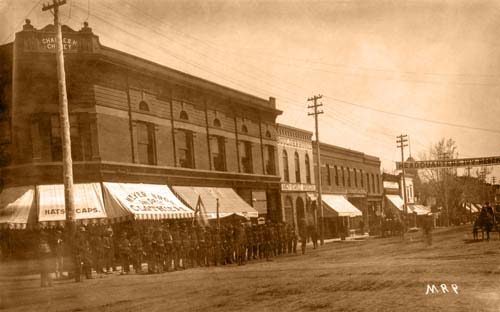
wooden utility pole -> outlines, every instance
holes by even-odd
[[[445,226],[449,226],[449,221],[450,217],[448,201],[448,182],[447,184],[448,179],[448,175],[449,173],[447,168],[443,168],[441,173],[442,177],[443,184],[444,200],[445,215],[446,217],[445,222]],[[438,156],[439,161],[440,160],[446,160],[450,158],[449,154],[451,153],[447,152],[440,152]]]
[[[56,29],[56,56],[58,83],[59,99],[59,107],[60,127],[62,143],[63,176],[65,201],[66,225],[69,232],[71,242],[75,231],[76,223],[74,202],[73,179],[70,130],[68,106],[64,61],[61,26],[59,22],[59,7],[66,4],[66,0],[53,0],[51,4],[43,5],[42,11],[51,10],[54,16],[54,25]]]
[[[318,198],[317,203],[320,210],[321,221],[320,224],[320,244],[324,246],[324,214],[322,202],[322,192],[321,169],[320,144],[319,139],[318,114],[323,114],[323,111],[318,111],[318,107],[320,107],[324,104],[318,104],[318,100],[322,98],[322,95],[316,95],[307,99],[310,103],[312,101],[314,105],[309,105],[308,108],[313,110],[313,112],[307,114],[310,116],[314,116],[315,120],[315,136],[316,142],[317,164],[317,178]]]
[[[404,147],[408,146],[407,141],[408,143],[407,135],[406,135],[400,134],[402,135],[397,136],[397,142],[398,146],[396,147],[400,148],[401,152],[401,160],[402,164],[401,168],[402,172],[402,182],[403,204],[403,222],[404,220],[403,229],[403,239],[404,237],[404,233],[406,230],[407,226],[406,222],[408,210],[407,209],[406,187],[405,175],[404,156]]]

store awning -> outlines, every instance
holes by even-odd
[[[424,206],[425,205],[411,204],[413,205],[409,205],[408,208],[409,212],[415,213],[418,215],[426,215],[430,213],[431,211],[430,207]]]
[[[240,197],[233,189],[229,188],[203,187],[177,186],[173,186],[173,191],[185,201],[192,209],[196,209],[196,205],[200,196],[205,209],[204,213],[208,219],[217,219],[217,198],[219,201],[219,217],[222,218],[236,214],[248,218],[258,218],[258,211],[251,206]]]
[[[74,184],[74,199],[76,220],[79,220],[84,223],[91,222],[98,222],[107,217],[103,202],[102,191],[100,183],[84,183],[80,184]],[[57,184],[53,185],[37,185],[38,219],[43,225],[54,225],[63,223],[66,219],[64,188],[64,184]]]
[[[19,229],[25,229],[27,225],[36,222],[36,213],[34,197],[35,197],[35,186],[22,186],[20,187],[5,188],[0,194],[0,227],[4,228]]]
[[[104,182],[104,193],[108,217],[113,220],[119,220],[125,218],[130,218],[142,220],[150,220],[171,219],[194,218],[194,211],[189,208],[180,201],[172,192],[169,187],[165,185],[148,184],[118,183]]]
[[[322,201],[326,206],[334,211],[341,217],[347,216],[348,217],[362,216],[362,212],[358,209],[346,199],[343,195],[339,195],[323,194],[322,197]]]
[[[402,212],[404,208],[404,202],[400,195],[385,195],[386,197],[392,205],[400,211]]]
[[[480,211],[474,204],[470,203],[466,203],[465,205],[465,209],[471,212],[472,213],[478,213]]]

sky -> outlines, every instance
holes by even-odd
[[[278,109],[283,111],[277,122],[313,131],[314,119],[307,115],[308,98],[321,93],[324,114],[320,115],[320,141],[380,157],[383,171],[393,173],[401,155],[396,143],[396,135],[407,134],[411,145],[404,151],[417,159],[441,138],[452,138],[457,142],[459,157],[500,156],[500,42],[497,31],[500,27],[500,1],[449,0],[417,1],[350,0],[338,1],[290,0],[261,1],[201,0],[68,0],[61,10],[61,21],[74,29],[79,29],[86,20],[102,44],[263,98],[275,97]],[[36,29],[52,22],[52,14],[41,11],[43,0],[0,0],[0,44],[12,41],[15,32],[21,30],[25,18],[29,17]],[[496,166],[492,174],[500,181],[500,167]]]

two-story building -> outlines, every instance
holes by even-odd
[[[313,161],[312,140],[312,132],[281,124],[278,124],[277,130],[278,156],[280,165],[281,187],[282,220],[287,223],[292,225],[297,229],[300,223],[304,222],[308,225],[316,225],[316,198],[315,177]]]
[[[325,236],[337,236],[347,229],[358,227],[361,232],[368,232],[371,224],[373,224],[379,216],[382,208],[382,184],[380,172],[380,158],[360,152],[320,142],[321,164],[322,198],[325,221]],[[317,164],[317,156],[315,152],[314,159]],[[315,144],[313,141],[313,151],[316,151]]]
[[[107,182],[157,184],[179,187],[178,194],[189,205],[201,194],[217,195],[217,188],[230,189],[261,214],[280,216],[280,179],[278,171],[276,117],[282,112],[277,110],[274,98],[265,99],[226,87],[102,45],[86,23],[81,30],[75,31],[66,26],[62,27],[71,132],[71,143],[75,183],[97,183],[98,187]],[[62,185],[62,152],[55,50],[55,29],[52,24],[38,30],[27,21],[13,42],[0,46],[1,67],[0,80],[1,110],[0,123],[3,158],[9,160],[1,165],[4,187],[51,185]],[[194,187],[206,189],[199,192]]]

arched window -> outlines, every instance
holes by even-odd
[[[283,150],[282,158],[284,173],[283,171],[284,176],[283,177],[285,182],[289,182],[290,180],[289,175],[289,171],[288,156],[286,150]]]
[[[326,164],[326,168],[327,184],[330,185],[331,185],[331,172],[329,164]]]
[[[271,134],[269,130],[267,130],[265,134],[266,139],[267,138],[271,138]]]
[[[149,107],[147,103],[145,101],[141,101],[139,104],[139,110],[144,111],[149,111]]]
[[[338,168],[335,164],[334,168],[335,174],[335,185],[338,186],[339,186],[339,177]]]
[[[241,130],[242,133],[248,133],[248,129],[246,125],[242,125]]]
[[[221,123],[219,119],[217,118],[215,118],[213,122],[213,126],[216,127],[220,128],[221,127]]]
[[[189,120],[188,114],[183,110],[180,112],[180,119],[185,120]]]
[[[306,176],[306,183],[311,183],[311,175],[310,166],[310,162],[308,154],[306,154],[305,157]]]
[[[300,168],[300,160],[299,155],[296,151],[295,153],[294,159],[295,167],[295,182],[297,183],[301,183]]]

